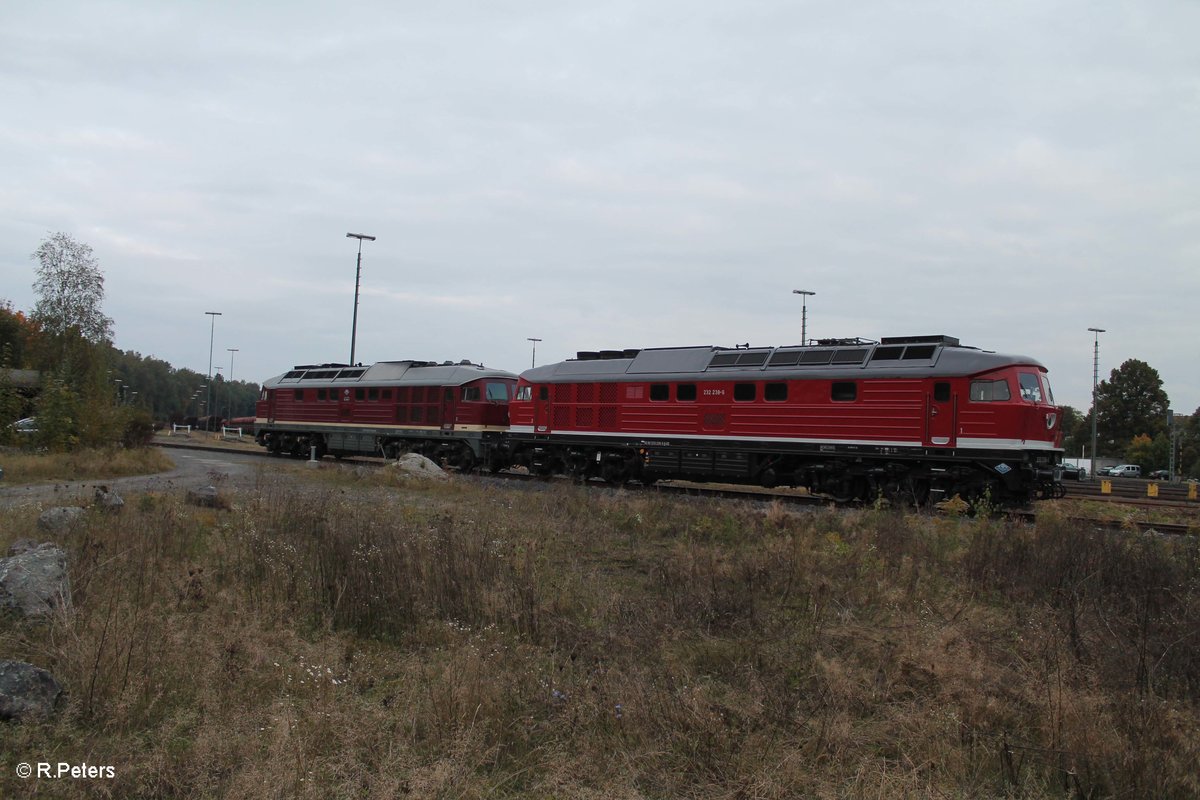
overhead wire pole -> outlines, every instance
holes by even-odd
[[[532,349],[531,368],[536,367],[536,344],[542,341],[542,338],[527,337],[527,341],[530,341],[532,344]]]
[[[362,240],[375,241],[376,237],[364,234],[348,233],[346,238],[354,238],[358,239],[358,250],[352,326],[352,338],[349,364],[353,366],[355,362],[356,329],[357,323],[357,316],[361,270]]]
[[[211,416],[212,382],[212,375],[213,369],[212,365],[213,351],[213,345],[215,333],[215,317],[222,315],[222,312],[213,312],[209,311],[204,313],[212,318],[210,330],[210,354],[208,372],[207,374],[208,378],[207,384],[208,390],[205,408],[205,416]],[[207,431],[208,426],[206,421],[205,427]]]
[[[802,296],[802,339],[801,344],[806,345],[808,344],[806,336],[806,300],[808,296],[815,296],[815,291],[801,290],[797,289],[793,290],[793,294],[797,294]]]
[[[1098,417],[1097,399],[1098,381],[1098,336],[1107,330],[1093,327],[1089,327],[1089,331],[1094,333],[1094,349],[1092,411],[1091,450],[1091,464],[1090,477],[1095,480],[1096,474],[1095,468],[1098,433],[1097,421]]]
[[[237,348],[226,348],[231,355],[230,358],[230,366],[227,379],[230,383],[228,410],[228,414],[231,419],[233,416],[233,397],[232,384],[233,376],[234,354],[240,350]]]

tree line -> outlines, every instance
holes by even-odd
[[[113,321],[103,313],[104,277],[91,248],[63,232],[50,234],[31,255],[36,264],[34,285],[35,305],[28,315],[0,298],[0,443],[21,441],[54,450],[70,449],[76,446],[134,445],[148,440],[156,423],[208,415],[228,418],[253,415],[259,384],[226,380],[218,373],[212,384],[212,410],[204,408],[209,396],[205,376],[192,370],[174,368],[166,361],[115,348],[112,343]],[[36,392],[18,384],[11,370],[35,370],[41,375]],[[19,435],[10,423],[25,416],[37,416],[37,434]]]
[[[1173,438],[1176,451],[1175,469],[1177,474],[1200,477],[1200,408],[1190,415],[1171,414],[1169,400],[1159,373],[1145,361],[1130,359],[1111,371],[1110,376],[1099,383],[1096,390],[1095,407],[1084,414],[1068,406],[1063,406],[1066,457],[1091,457],[1092,415],[1096,413],[1097,442],[1095,455],[1100,458],[1115,458],[1142,466],[1144,472],[1168,468]]]

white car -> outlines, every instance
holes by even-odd
[[[1123,464],[1112,468],[1108,474],[1115,477],[1140,478],[1142,476],[1141,465]]]

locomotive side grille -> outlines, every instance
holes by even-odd
[[[581,383],[576,386],[577,397],[576,400],[580,403],[590,403],[594,402],[594,384],[588,383]]]
[[[556,403],[572,402],[573,384],[559,384],[554,386],[554,393],[553,398]]]
[[[599,413],[599,427],[603,430],[614,430],[617,428],[618,410],[617,406],[601,406]],[[603,397],[603,389],[601,393]]]
[[[553,410],[553,425],[555,429],[560,430],[570,427],[570,408],[566,406],[556,406]]]
[[[593,408],[589,407],[580,407],[576,409],[576,427],[583,428],[593,427],[595,416]]]
[[[602,383],[600,386],[600,403],[605,404],[618,402],[618,384],[614,383]]]

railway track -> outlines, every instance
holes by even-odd
[[[781,502],[791,505],[814,507],[836,505],[831,499],[794,489],[768,489],[752,486],[701,484],[682,481],[663,481],[642,489],[667,494],[758,502]],[[1200,502],[1187,499],[1187,488],[1179,487],[1168,495],[1160,490],[1160,498],[1145,498],[1145,481],[1134,481],[1127,485],[1114,481],[1113,492],[1106,494],[1101,492],[1098,481],[1093,487],[1087,481],[1068,485],[1067,499],[1100,501],[1152,510],[1186,509],[1200,511]],[[1072,522],[1088,525],[1102,530],[1152,532],[1168,535],[1200,534],[1200,513],[1195,524],[1097,518],[1074,516],[1068,517]],[[278,461],[282,458],[266,452],[209,445],[155,442],[167,447],[241,453]],[[519,472],[506,472],[488,474],[488,479],[518,482],[532,482],[573,483],[566,477],[547,479]],[[365,466],[382,467],[386,462],[383,458],[355,457],[344,461]],[[1032,523],[1036,520],[1036,510],[1017,510],[1009,513]],[[610,484],[596,482],[595,486],[612,488]],[[284,458],[293,463],[300,460]],[[632,484],[629,489],[640,488]]]

